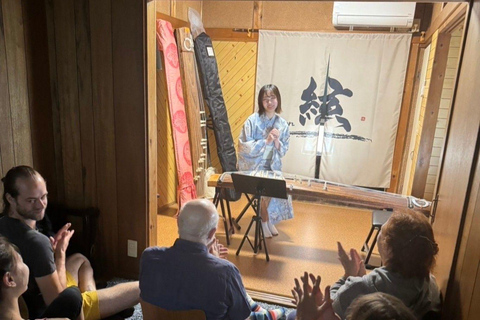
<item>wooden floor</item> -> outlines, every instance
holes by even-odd
[[[337,258],[337,246],[336,241],[341,241],[346,249],[351,247],[360,249],[371,226],[371,211],[294,201],[294,219],[280,222],[276,226],[280,235],[267,240],[267,246],[271,261],[266,262],[264,252],[254,255],[250,246],[245,243],[239,256],[235,255],[237,249],[253,214],[253,210],[249,209],[240,223],[243,229],[232,236],[232,241],[229,247],[229,260],[239,268],[246,288],[286,296],[291,296],[290,290],[293,286],[293,279],[302,275],[304,270],[322,276],[322,287],[334,283],[343,273],[343,269]],[[178,236],[176,224],[176,220],[169,215],[158,215],[158,246],[171,246]],[[232,215],[236,217],[246,203],[244,198],[232,204]],[[226,244],[223,224],[220,220],[217,236],[222,244]],[[251,233],[253,242],[253,229]]]

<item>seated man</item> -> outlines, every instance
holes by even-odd
[[[231,263],[221,257],[226,255],[226,249],[219,245],[215,237],[218,220],[218,214],[215,207],[210,201],[204,199],[187,202],[180,211],[177,221],[179,236],[173,247],[168,248],[152,247],[145,250],[141,257],[140,270],[140,295],[143,301],[160,307],[167,310],[186,310],[199,309],[205,312],[207,320],[224,319],[276,319],[285,313],[283,309],[267,311],[262,309],[247,295],[238,269]]]
[[[29,317],[34,319],[40,316],[44,311],[67,287],[78,286],[82,293],[83,307],[83,315],[86,320],[94,320],[110,316],[136,304],[139,300],[139,293],[138,282],[125,283],[109,288],[97,291],[90,262],[83,255],[75,254],[66,259],[66,251],[74,232],[68,222],[54,237],[48,238],[36,230],[36,223],[44,218],[47,201],[47,190],[45,181],[39,173],[27,166],[18,166],[9,170],[7,174],[2,180],[4,188],[3,200],[4,204],[3,216],[0,220],[0,233],[18,247],[26,265],[30,268],[28,289],[23,296],[29,310]]]

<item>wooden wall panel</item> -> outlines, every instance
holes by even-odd
[[[83,188],[82,163],[80,128],[80,120],[78,94],[77,61],[75,31],[75,23],[74,0],[54,0],[54,12],[55,40],[57,72],[56,76],[57,80],[59,104],[60,108],[60,123],[63,159],[65,200],[70,206],[78,207],[82,207],[84,199]]]
[[[172,7],[174,8],[174,12],[171,12],[171,16],[181,20],[188,21],[188,9],[191,8],[202,14],[202,5],[203,1],[187,1],[183,0],[179,1],[175,0],[172,0]]]
[[[55,171],[56,179],[52,182],[56,184],[57,192],[57,196],[56,201],[63,203],[65,200],[65,185],[63,165],[62,136],[61,132],[60,109],[60,103],[58,93],[57,68],[55,28],[54,9],[54,0],[45,0],[45,9],[47,29],[50,78],[50,85],[51,101],[52,117],[51,122],[52,124],[55,161],[51,164],[55,166]]]
[[[2,0],[3,24],[3,35],[5,43],[6,68],[8,80],[8,93],[9,97],[11,122],[12,133],[15,164],[33,165],[32,146],[31,137],[27,78],[26,67],[25,44],[21,1],[13,0]]]
[[[33,165],[36,170],[41,173],[47,183],[50,201],[57,201],[58,197],[58,193],[56,179],[55,160],[54,137],[52,121],[52,99],[51,95],[49,59],[48,38],[46,14],[46,3],[43,1],[31,0],[22,0],[23,23],[24,29],[27,70],[28,89],[32,145],[33,161]]]
[[[480,225],[480,167],[479,148],[480,108],[478,103],[480,96],[478,89],[480,82],[480,63],[477,58],[480,50],[480,0],[474,0],[472,4],[470,17],[466,35],[464,53],[461,62],[450,122],[450,127],[447,137],[446,149],[439,182],[439,200],[434,230],[440,246],[436,274],[444,288],[449,275],[448,289],[445,298],[444,319],[477,319],[480,311],[479,303],[480,295],[480,249],[479,245]]]
[[[157,177],[158,165],[158,154],[157,145],[158,141],[157,126],[157,104],[156,81],[156,53],[157,49],[156,40],[156,1],[147,3],[147,31],[146,35],[147,41],[147,96],[147,134],[148,144],[147,148],[148,158],[147,178],[148,184],[148,230],[149,234],[148,239],[147,246],[152,246],[157,245],[157,222],[158,202],[157,198],[158,192],[158,181]]]
[[[275,29],[297,31],[335,31],[332,22],[333,6],[333,2],[313,1],[263,1],[263,16],[262,27],[265,29]]]
[[[202,18],[205,28],[252,28],[253,24],[253,7],[254,1],[203,1],[202,10]]]
[[[147,127],[146,118],[146,88],[145,59],[146,39],[144,22],[146,5],[143,1],[129,0],[116,0],[111,2],[112,10],[113,85],[114,99],[116,164],[117,172],[118,244],[118,264],[117,269],[120,275],[138,275],[140,255],[135,258],[127,257],[127,239],[138,241],[138,253],[141,253],[148,243],[147,194],[147,156],[146,131]]]
[[[466,36],[466,44],[460,69],[450,122],[438,190],[439,200],[436,212],[436,219],[433,227],[440,250],[438,256],[435,274],[444,294],[447,284],[455,255],[458,238],[466,208],[469,186],[474,176],[472,169],[474,165],[474,155],[478,150],[478,135],[480,124],[480,110],[478,102],[480,98],[480,93],[478,89],[480,85],[480,64],[478,60],[480,28],[480,1],[476,0],[473,5],[473,10]],[[457,299],[458,297],[452,296],[446,299]],[[476,275],[470,275],[473,280]]]
[[[9,86],[7,72],[7,64],[6,47],[5,30],[2,6],[0,2],[0,157],[2,162],[1,171],[3,177],[9,169],[15,165],[14,145],[13,141],[12,123],[10,99]]]
[[[138,257],[149,242],[147,202],[147,183],[149,171],[147,167],[147,140],[146,91],[145,20],[146,4],[132,0],[115,1],[107,0],[45,0],[51,82],[52,103],[51,108],[55,155],[55,163],[59,193],[64,192],[65,196],[58,199],[67,206],[83,208],[96,205],[100,211],[98,236],[94,262],[98,273],[121,275],[135,278],[138,273],[138,258],[127,258],[127,239],[135,240],[138,244],[137,251]]]
[[[430,51],[426,74],[425,79],[425,84],[419,84],[424,86],[423,95],[421,102],[419,118],[418,120],[416,134],[414,151],[413,152],[412,164],[410,172],[406,174],[410,174],[409,184],[407,190],[407,194],[411,195],[411,191],[413,186],[413,178],[415,174],[416,166],[420,145],[422,129],[423,129],[424,116],[431,76],[433,68],[434,55],[438,36],[438,33],[436,33],[432,36],[432,40],[430,44]]]
[[[428,94],[424,94],[427,97],[422,124],[422,128],[420,136],[420,143],[418,151],[412,188],[412,195],[421,199],[424,195],[426,183],[435,133],[435,129],[439,110],[448,57],[449,44],[451,35],[447,33],[439,33],[434,50],[431,75],[429,81]]]
[[[118,237],[117,196],[117,175],[115,137],[114,100],[113,91],[113,70],[111,16],[111,0],[98,0],[89,2],[91,37],[92,93],[92,102],[94,122],[95,156],[97,203],[100,213],[98,243],[96,256],[105,274],[113,274],[118,263]]]
[[[93,110],[91,48],[90,19],[89,0],[74,0],[75,28],[75,34],[78,80],[78,100],[81,144],[82,180],[82,185],[84,200],[83,206],[88,207],[97,207],[96,185],[95,148],[94,117]]]
[[[392,167],[390,186],[387,192],[400,193],[403,187],[402,181],[405,173],[405,167],[401,165],[405,158],[405,152],[408,152],[409,148],[407,141],[409,141],[410,135],[406,133],[413,130],[409,125],[410,113],[413,108],[411,107],[414,102],[414,89],[417,72],[417,67],[422,65],[418,63],[419,59],[419,37],[413,38],[412,37],[405,81],[404,91],[402,99],[401,109],[399,118],[393,158]]]

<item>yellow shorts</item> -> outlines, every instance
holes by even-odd
[[[89,291],[81,293],[83,302],[82,307],[84,315],[85,320],[99,320],[100,318],[99,302],[97,292],[95,291]],[[75,286],[79,287],[77,283],[71,274],[66,270],[67,287]]]

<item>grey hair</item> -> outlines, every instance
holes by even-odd
[[[177,222],[178,226],[178,232],[181,239],[208,244],[208,236],[212,229],[216,229],[219,218],[218,213],[213,203],[208,200],[202,199],[189,201],[185,204],[180,211]]]

